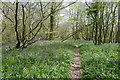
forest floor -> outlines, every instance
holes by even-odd
[[[83,78],[108,79],[118,79],[118,72],[120,72],[120,70],[118,70],[118,44],[112,44],[108,43],[100,45],[95,45],[91,42],[87,41],[81,41],[77,40],[77,41],[72,40],[68,40],[63,42],[57,41],[40,41],[33,44],[28,47],[29,48],[23,49],[19,49],[9,50],[13,45],[7,45],[2,47],[2,65],[1,67],[0,65],[0,70],[2,66],[2,79],[3,78],[71,78],[71,72],[73,75],[72,74],[72,78]],[[81,45],[82,43],[82,46],[76,50],[75,47],[75,45]],[[75,67],[76,68],[74,64],[77,64],[78,67],[75,71]],[[70,71],[72,71],[71,64],[74,68],[73,67],[73,72]],[[72,73],[78,74],[77,75],[77,77]],[[81,67],[82,65],[82,69]]]

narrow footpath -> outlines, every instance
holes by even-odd
[[[80,52],[79,54],[80,49],[78,45],[76,45],[76,51],[74,59],[74,64],[72,64],[71,69],[71,77],[72,79],[79,78],[80,78],[80,75],[83,71],[81,64],[81,60],[80,56],[81,58]]]

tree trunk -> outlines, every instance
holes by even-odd
[[[111,7],[106,9],[106,13],[109,12],[111,12],[105,15],[107,16],[106,19],[107,17],[106,23],[104,27],[105,27],[104,30],[105,28],[104,33],[104,38],[103,43],[109,42],[107,40],[107,38],[110,38],[106,36],[109,36],[108,31],[109,27],[109,23],[112,12],[113,5],[112,4],[113,3],[108,3],[112,5],[111,6]],[[110,10],[110,8],[111,8],[111,9]]]
[[[101,22],[98,22],[102,24],[99,24],[99,33],[98,40],[98,44],[99,46],[102,42],[102,27],[104,24],[104,20],[103,16],[104,12],[104,6],[102,6],[102,10],[100,12],[100,20],[99,21]],[[101,5],[103,5],[102,2]]]
[[[101,35],[102,29],[102,25],[100,25],[99,32],[98,43],[98,45],[100,45],[102,41],[102,33]]]
[[[92,39],[94,44],[94,23],[92,27],[91,39],[91,41]]]
[[[22,9],[23,17],[22,21],[23,25],[23,27],[22,31],[23,29],[22,34],[22,41],[24,44],[25,38],[25,22],[24,24],[25,20],[25,14],[24,9],[24,5],[22,5]]]
[[[95,15],[95,22],[96,20],[95,25],[95,43],[93,44],[97,45],[98,41],[98,26],[97,22],[98,24],[97,19],[97,12]]]
[[[76,26],[75,24],[77,34],[76,32],[75,37],[76,40],[79,39],[79,35],[78,28],[78,18],[79,14],[78,10],[77,10],[76,23],[75,22]]]
[[[20,43],[18,30],[18,22],[17,18],[18,14],[18,6],[19,2],[16,2],[16,6],[15,15],[15,27],[16,37],[17,41],[16,48],[20,48]]]
[[[112,35],[115,22],[115,14],[117,5],[116,5],[113,12],[112,13],[112,25],[109,38],[109,43],[112,42],[113,38],[112,40],[113,36]],[[111,4],[113,5],[112,2]]]
[[[118,29],[116,37],[116,42],[120,43],[120,0],[118,3]],[[119,45],[120,47],[120,44]]]
[[[119,34],[118,39],[118,43],[120,43],[120,0],[119,3],[119,7],[118,11],[119,9],[118,14],[118,36]]]
[[[53,30],[54,32],[55,20],[54,21],[55,17],[54,13],[55,15],[54,10],[54,5],[53,7],[54,3],[55,2],[52,2],[51,9],[50,22],[50,33],[49,40],[53,40],[54,35]]]

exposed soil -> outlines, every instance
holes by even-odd
[[[81,64],[81,60],[80,56],[81,56],[79,52],[80,50],[79,51],[79,47],[80,46],[76,45],[76,51],[74,59],[74,64],[72,64],[71,69],[71,77],[72,79],[79,78],[80,78],[80,75],[83,71]]]

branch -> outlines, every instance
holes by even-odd
[[[77,2],[76,1],[74,2],[73,2],[68,5],[61,8],[57,10],[54,11],[56,12],[65,8],[68,7],[73,4]]]
[[[86,3],[88,2],[85,2],[89,9],[91,9],[91,7]],[[90,15],[91,15],[93,19],[95,19],[91,12],[90,11]]]
[[[23,42],[28,44],[25,46],[24,45],[23,43],[23,48],[24,47],[26,47],[31,44],[35,42],[31,42],[36,36],[41,29],[42,27],[42,22],[40,27],[34,35],[30,40],[25,40],[27,41]]]
[[[64,0],[63,0],[53,9],[56,10],[57,8],[58,7],[62,4]]]
[[[6,28],[6,23],[3,24],[5,24],[4,27],[1,32],[5,32],[4,31]]]
[[[10,22],[14,23],[14,21],[6,15],[3,9],[1,7],[0,9],[4,15],[9,21],[10,19]]]
[[[44,18],[40,20],[37,24],[26,36],[31,33],[38,27],[40,23],[44,22],[48,17],[52,15],[51,13],[45,16],[44,17]],[[65,8],[77,2],[72,2],[72,3],[68,5],[57,10],[55,12]]]
[[[64,39],[62,39],[62,42],[66,40],[77,33],[78,31],[82,31],[83,30],[79,29],[78,30],[71,33],[64,37]],[[91,24],[86,25],[84,26],[89,26],[93,24],[91,23]]]
[[[50,15],[51,14],[47,15],[44,19],[41,19],[33,29],[26,35],[24,36],[26,36],[34,31],[39,25],[41,23],[47,19]]]
[[[79,31],[81,31],[81,29],[78,30],[67,35],[62,41],[62,42],[66,40],[77,33]]]
[[[10,9],[13,13],[14,14],[15,14],[13,9],[3,2],[1,3],[3,4]]]
[[[41,10],[42,16],[43,17],[44,17],[43,6],[41,2],[40,3]]]
[[[50,3],[49,1],[47,4],[48,5],[45,5],[43,9],[47,7]]]

